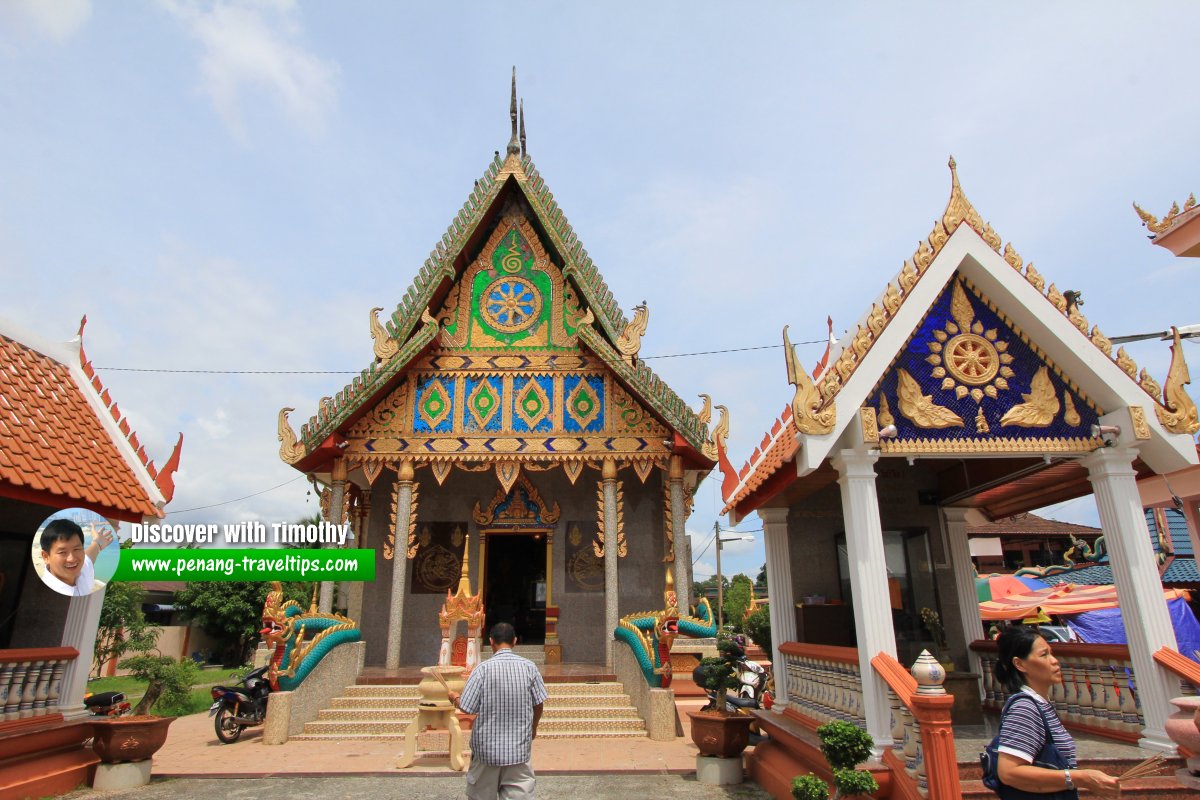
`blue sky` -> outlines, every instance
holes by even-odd
[[[1200,187],[1194,136],[1200,121],[1191,86],[1199,8],[1179,3],[841,4],[761,3],[752,10],[705,2],[655,4],[447,3],[410,8],[397,3],[124,2],[0,0],[0,313],[49,338],[69,339],[86,312],[88,354],[160,464],[181,429],[187,437],[174,508],[218,507],[171,515],[173,521],[289,520],[314,510],[302,479],[240,502],[224,503],[290,481],[296,474],[276,458],[275,413],[294,405],[296,427],[344,377],[123,372],[114,367],[232,370],[360,370],[372,358],[365,313],[373,306],[393,307],[508,133],[508,75],[517,64],[531,154],[624,309],[646,299],[652,313],[643,356],[775,345],[786,322],[795,341],[823,340],[827,314],[839,334],[867,309],[944,208],[951,152],[969,197],[1002,236],[1059,287],[1083,290],[1088,318],[1111,336],[1198,322],[1193,266],[1149,245],[1129,203],[1136,200],[1158,215]],[[739,465],[790,398],[781,349],[651,361],[684,399],[705,391],[732,410],[732,456]],[[702,484],[691,524],[699,552],[719,511],[718,480]],[[760,541],[726,547],[725,569],[755,574],[764,557]],[[1128,348],[1161,381],[1170,355],[1164,342]],[[1062,519],[1095,523],[1091,499],[1053,510]],[[809,343],[799,353],[811,365],[823,348]],[[711,548],[696,569],[711,569]]]

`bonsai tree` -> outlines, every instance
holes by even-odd
[[[123,660],[119,666],[130,670],[131,675],[147,682],[146,691],[133,711],[134,716],[147,715],[156,705],[162,716],[172,716],[171,711],[186,711],[190,692],[198,676],[199,669],[195,663],[189,659],[176,660],[167,656],[143,654]]]
[[[752,640],[768,654],[768,659],[772,651],[772,643],[769,611],[766,606],[762,606],[746,618],[744,625],[745,630]]]
[[[821,751],[834,773],[835,792],[833,800],[859,795],[868,795],[878,790],[878,784],[869,771],[856,769],[857,765],[870,757],[873,742],[869,734],[856,726],[842,721],[835,721],[817,727],[817,734],[821,741]],[[792,785],[792,796],[798,800],[829,800],[828,785],[816,775],[797,776]]]
[[[742,647],[725,633],[718,635],[717,643],[718,657],[708,657],[703,659],[693,673],[693,678],[697,684],[716,697],[700,710],[702,711],[718,710],[723,712],[725,708],[725,696],[728,691],[736,689],[739,685],[737,674],[737,663],[744,654]]]

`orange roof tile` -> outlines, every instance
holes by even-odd
[[[82,388],[75,380],[68,365],[21,342],[0,333],[0,417],[0,493],[32,499],[33,492],[51,495],[73,504],[80,501],[109,516],[136,519],[146,516],[161,516],[153,497],[135,470],[145,465],[131,465],[83,392],[93,392],[92,387]]]
[[[786,463],[793,458],[799,449],[799,444],[795,434],[795,428],[791,423],[792,411],[790,403],[773,425],[768,433],[743,467],[738,472],[738,482],[730,496],[725,496],[724,514],[752,495],[773,475]]]

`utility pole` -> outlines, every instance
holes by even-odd
[[[718,607],[717,611],[718,619],[718,637],[723,629],[723,582],[721,566],[721,559],[722,541],[720,537],[719,519],[714,522],[714,534],[716,550],[716,569],[718,596]]]

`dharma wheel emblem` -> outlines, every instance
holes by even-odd
[[[497,330],[506,333],[516,333],[531,327],[539,318],[542,308],[542,297],[535,285],[527,279],[513,276],[505,276],[491,283],[484,292],[480,313],[486,323]]]
[[[954,392],[960,400],[969,394],[978,404],[985,396],[996,399],[999,391],[1008,389],[1008,379],[1013,377],[1014,373],[1010,366],[1014,358],[1007,353],[1008,343],[998,339],[999,333],[995,328],[985,330],[983,324],[975,319],[975,312],[960,281],[956,281],[952,290],[951,307],[952,320],[948,320],[942,329],[933,330],[934,341],[928,343],[930,354],[926,360],[933,366],[932,377],[942,379],[941,389]]]

